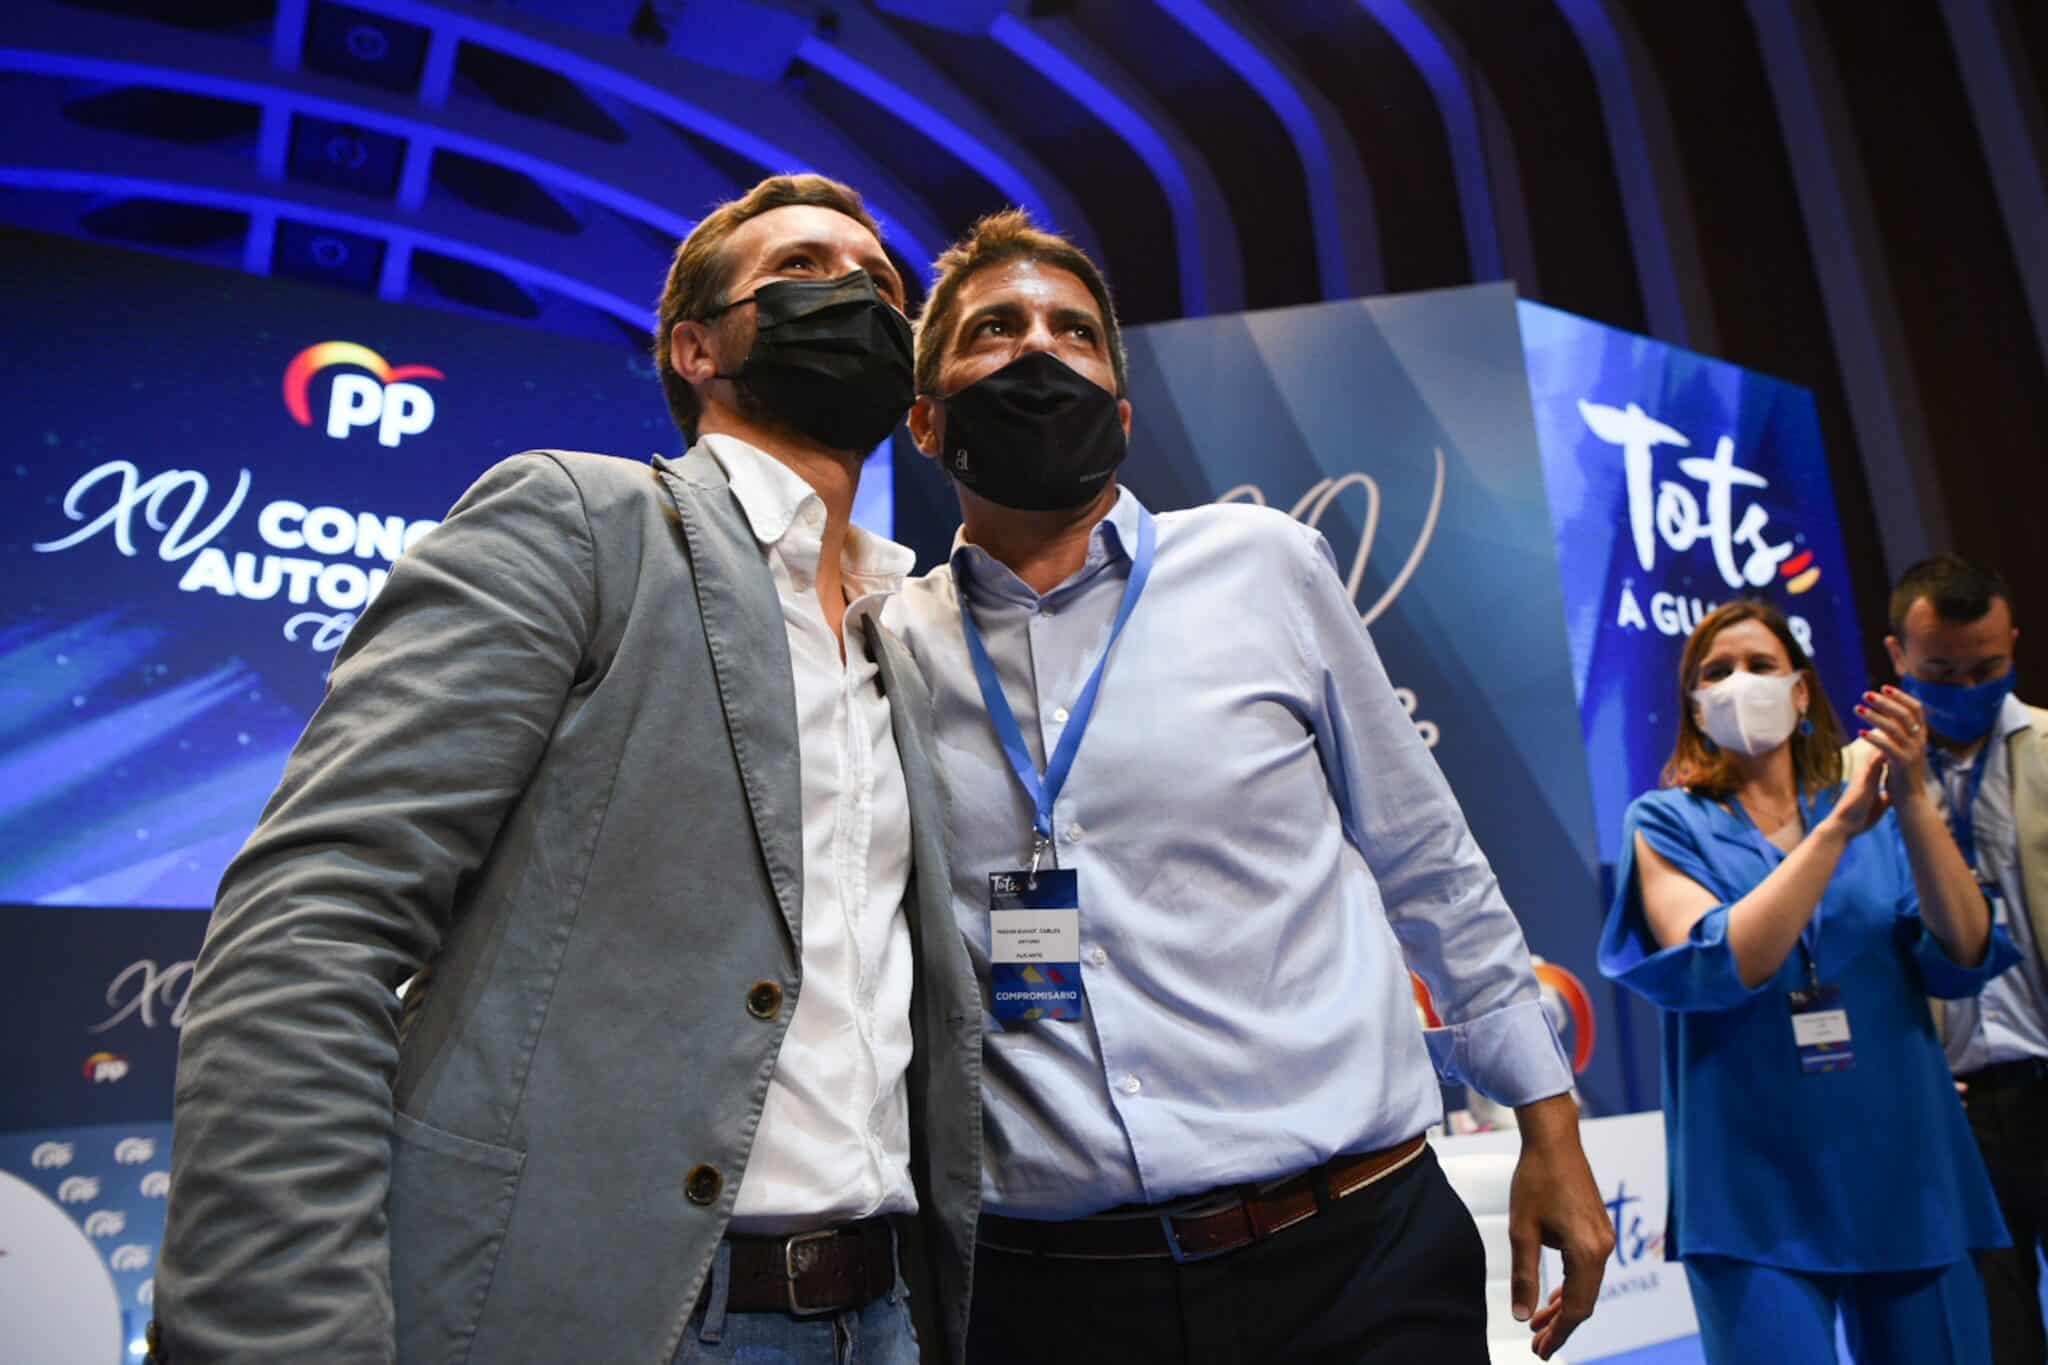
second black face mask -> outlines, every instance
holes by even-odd
[[[827,281],[776,280],[706,316],[707,320],[751,300],[756,310],[757,336],[737,374],[718,376],[735,380],[750,392],[768,414],[833,449],[867,451],[885,439],[904,416],[914,397],[912,334],[907,319],[879,294],[867,272],[856,271]]]
[[[1033,351],[944,399],[943,465],[952,476],[977,495],[1003,506],[1024,510],[1065,510],[1081,506],[1101,492],[1129,449],[1116,396],[1047,352]]]

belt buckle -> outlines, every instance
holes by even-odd
[[[1169,1214],[1160,1214],[1159,1218],[1165,1241],[1172,1259],[1177,1264],[1186,1264],[1206,1260],[1225,1253],[1225,1250],[1214,1250],[1196,1254],[1185,1253],[1174,1225],[1174,1216]]]
[[[789,1236],[784,1242],[784,1253],[787,1299],[790,1313],[795,1316],[809,1316],[832,1310],[832,1305],[806,1306],[800,1301],[797,1292],[798,1275],[809,1268],[811,1257],[805,1253],[810,1245],[829,1240],[837,1235],[836,1230],[827,1229]]]

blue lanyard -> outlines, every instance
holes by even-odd
[[[1052,838],[1054,805],[1065,784],[1092,712],[1109,655],[1132,613],[1153,567],[1156,545],[1156,530],[1151,513],[1139,506],[1136,550],[1122,598],[1103,651],[1070,710],[1070,718],[1054,750],[1044,776],[1040,775],[969,608],[969,594],[962,582],[958,594],[963,630],[984,703],[1013,772],[1034,806],[1034,824],[1038,837],[1033,856],[1033,870]]]
[[[1982,746],[1969,768],[1965,784],[1965,795],[1960,805],[1950,800],[1945,777],[1948,760],[1930,747],[1928,757],[1942,783],[1944,804],[1949,806],[1949,824],[1956,843],[1973,876],[1978,873],[1974,837],[1974,809],[1986,775],[1993,744],[1999,741],[1995,735],[1987,734]]]
[[[1800,936],[1800,943],[1805,952],[1809,982],[1817,986],[1819,979],[1818,962],[1822,914],[1825,892]],[[1787,851],[1777,847],[1764,836],[1738,798],[1733,803],[1748,829],[1752,841],[1770,869],[1775,870],[1787,855]],[[1802,837],[1814,827],[1814,811],[1804,795],[1796,795],[1803,828]]]

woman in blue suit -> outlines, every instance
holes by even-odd
[[[1601,971],[1659,1005],[1671,1199],[1666,1254],[1686,1264],[1709,1362],[1733,1364],[1832,1362],[1837,1311],[1859,1364],[1970,1365],[1990,1359],[1985,1309],[1970,1250],[2008,1244],[1986,1175],[1949,1077],[1924,998],[1970,996],[2016,958],[1925,791],[1925,726],[1918,703],[1892,688],[1862,694],[1863,736],[1883,755],[1843,786],[1839,728],[1810,662],[1777,609],[1741,600],[1707,615],[1682,653],[1679,737],[1660,790],[1637,799],[1628,812],[1623,859],[1600,950]]]

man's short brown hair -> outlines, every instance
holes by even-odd
[[[699,319],[722,303],[733,281],[734,267],[723,248],[739,226],[774,209],[804,205],[829,208],[855,220],[881,241],[882,231],[856,191],[844,184],[816,174],[771,175],[739,198],[719,205],[706,215],[677,247],[659,302],[653,352],[667,404],[680,431],[694,442],[702,406],[695,389],[674,368],[670,353],[671,336],[677,323]]]
[[[942,354],[957,320],[957,297],[965,282],[980,271],[1016,260],[1028,260],[1074,274],[1088,289],[1101,311],[1116,393],[1122,397],[1126,391],[1126,356],[1108,285],[1097,265],[1065,236],[1036,227],[1025,209],[1011,208],[984,216],[933,264],[936,277],[916,325],[916,380],[919,393],[936,395]]]

